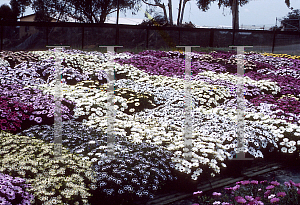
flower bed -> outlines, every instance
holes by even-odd
[[[117,54],[66,50],[61,53],[62,60],[62,114],[63,124],[62,143],[65,150],[62,155],[67,161],[53,161],[50,147],[53,142],[53,125],[55,72],[55,55],[53,51],[17,52],[1,52],[0,71],[1,93],[0,114],[2,138],[14,143],[9,145],[3,140],[0,162],[2,166],[1,173],[26,179],[31,183],[32,188],[27,191],[35,195],[34,204],[48,204],[55,201],[70,204],[95,204],[99,197],[104,198],[112,204],[131,203],[138,199],[146,201],[160,189],[182,183],[191,188],[199,180],[220,174],[222,170],[226,170],[229,160],[235,156],[236,136],[235,130],[236,106],[236,61],[234,52],[192,53],[192,76],[193,134],[193,158],[189,161],[183,157],[184,140],[183,131],[184,109],[184,56],[182,52],[145,51],[135,55],[128,52]],[[300,136],[299,119],[299,74],[300,64],[299,57],[284,56],[278,57],[267,54],[247,53],[245,59],[245,146],[248,157],[262,158],[279,151],[286,155],[291,155],[295,158],[299,156]],[[107,126],[106,105],[107,74],[112,66],[115,70],[115,97],[116,123],[115,130],[116,138],[115,151],[117,159],[111,161],[106,159],[106,130]],[[72,177],[81,177],[77,185],[72,182]],[[87,81],[93,82],[94,86],[88,86]],[[77,160],[69,160],[71,155]],[[25,159],[31,159],[27,165]]]

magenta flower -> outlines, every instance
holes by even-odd
[[[223,194],[217,192],[213,192],[212,196],[213,195],[215,197],[219,197]]]
[[[193,195],[196,196],[201,196],[203,192],[201,191],[196,191],[198,192],[194,192]]]
[[[297,192],[300,196],[300,188]]]
[[[250,181],[246,180],[248,181],[241,181],[242,186],[243,185],[246,185],[250,183]]]
[[[286,196],[286,193],[284,192],[278,192],[277,195],[278,197],[282,197]]]
[[[266,197],[272,192],[269,190],[264,193],[265,197]]]
[[[256,197],[255,200],[259,201],[261,198],[262,197]]]
[[[267,190],[272,189],[275,187],[272,185],[266,187]]]
[[[240,185],[237,185],[231,188],[233,189],[231,190],[235,191],[239,189],[240,187]]]
[[[265,183],[268,181],[266,180],[262,181],[260,181],[260,184]]]
[[[253,201],[255,199],[251,196],[245,196],[245,199],[249,201]]]
[[[288,182],[284,182],[284,185],[288,187],[290,187],[292,185]]]
[[[237,203],[241,203],[242,204],[247,202],[243,197],[239,196],[237,196],[236,198],[235,196],[235,201],[236,199]]]
[[[254,184],[256,184],[257,186],[258,182],[257,180],[253,180],[249,183]]]
[[[292,180],[289,181],[290,183],[291,184],[294,186],[295,186],[295,184]]]
[[[281,185],[280,184],[280,183],[276,181],[273,181],[269,183],[275,186]]]
[[[273,198],[269,201],[272,203],[275,203],[281,200],[278,198]]]

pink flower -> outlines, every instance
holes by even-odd
[[[196,191],[198,192],[194,192],[193,195],[196,196],[201,196],[203,192],[201,191]]]
[[[292,185],[288,182],[284,182],[284,185],[288,187],[290,187]]]
[[[235,191],[240,188],[240,185],[235,185],[237,186],[232,187],[232,190]]]
[[[255,200],[259,201],[261,198],[262,197],[256,197]]]
[[[249,201],[253,201],[255,199],[251,196],[245,196],[245,199]]]
[[[271,181],[273,182],[269,183],[275,186],[281,185],[280,184],[280,183],[276,181]]]
[[[267,190],[272,189],[275,187],[272,185],[266,187]]]
[[[237,203],[242,203],[240,204],[245,203],[247,202],[243,197],[239,196],[237,196],[236,198],[235,196],[235,201],[236,199]]]
[[[232,190],[234,188],[230,187],[228,188],[223,188],[226,190]]]
[[[297,192],[300,196],[300,188]]]
[[[235,183],[237,184],[237,185],[241,183],[241,181]]]
[[[278,198],[273,198],[269,201],[272,203],[274,203],[280,201],[280,199]]]
[[[243,185],[246,185],[250,183],[250,181],[246,180],[248,181],[241,181],[242,186]]]
[[[272,192],[269,190],[264,193],[265,197],[266,197]]]
[[[266,180],[262,181],[260,181],[260,184],[265,183],[268,181]]]
[[[289,181],[290,183],[291,184],[295,186],[295,183],[291,180]]]
[[[257,186],[258,182],[257,180],[253,180],[249,183],[254,184],[256,184]]]
[[[278,192],[277,195],[278,197],[282,197],[286,196],[286,193],[284,192]]]
[[[298,183],[294,185],[297,187],[300,188],[300,183]]]
[[[212,193],[213,197],[217,198],[221,196],[223,194],[216,192],[214,192]]]

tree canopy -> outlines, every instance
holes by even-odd
[[[298,9],[294,10],[291,10],[293,11],[289,12],[287,16],[283,18],[283,20],[281,22],[285,28],[285,29],[292,30],[298,30],[299,32],[300,28],[300,10]]]
[[[136,7],[139,1],[140,0],[33,0],[32,3],[33,10],[38,14],[38,21],[49,20],[49,16],[57,18],[62,21],[68,21],[68,16],[81,22],[90,23],[103,23],[106,19],[107,15],[116,11],[118,1],[120,10],[126,12],[126,9],[132,9],[136,10]]]
[[[20,17],[25,11],[27,7],[31,5],[31,0],[10,0],[10,5],[13,13],[16,17]]]
[[[7,4],[3,4],[2,6],[1,4],[0,11],[0,21],[7,21],[16,20],[16,18],[11,9]]]

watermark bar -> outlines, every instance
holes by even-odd
[[[61,101],[62,97],[61,86],[61,78],[62,78],[60,73],[61,69],[61,65],[60,52],[66,47],[71,47],[69,46],[64,46],[61,45],[57,46],[45,46],[49,48],[54,48],[55,54],[56,63],[55,64],[55,73],[56,77],[55,92],[54,99],[55,103],[54,122],[54,158],[56,159],[61,157],[62,149],[62,128],[61,107]]]
[[[114,152],[114,145],[115,141],[114,130],[115,118],[116,114],[115,112],[113,98],[114,100],[114,86],[115,78],[114,71],[115,73],[114,66],[109,66],[109,71],[107,75],[108,79],[107,100],[107,158],[111,159],[115,159]],[[105,47],[107,48],[107,52],[115,53],[114,48],[117,47],[124,47],[122,46],[98,46],[101,47]],[[112,64],[113,63],[113,59],[111,59]]]
[[[237,120],[236,124],[237,142],[237,146],[235,149],[236,154],[236,158],[230,159],[233,160],[253,160],[253,158],[245,158],[245,153],[244,132],[244,125],[245,127],[244,116],[245,103],[244,94],[244,78],[243,80],[244,74],[244,48],[247,47],[254,47],[252,46],[228,46],[231,47],[236,47],[237,49],[237,54],[236,58],[237,62],[237,91],[236,89],[237,97]]]
[[[184,129],[184,146],[183,151],[184,151],[183,155],[186,160],[191,160],[192,158],[192,151],[193,143],[192,145],[193,131],[193,125],[192,110],[192,106],[191,85],[191,48],[194,47],[201,47],[199,46],[175,46],[178,47],[184,47],[185,49],[185,87],[184,85],[185,91],[185,111],[184,116],[185,114]]]

